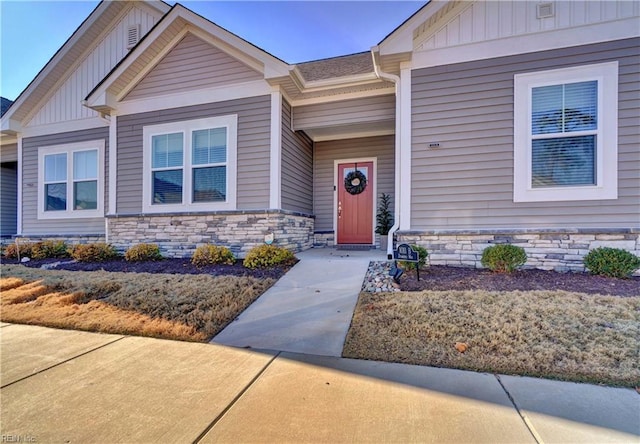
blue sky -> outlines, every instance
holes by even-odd
[[[292,63],[319,59],[369,50],[422,6],[426,2],[406,1],[352,1],[348,2],[330,1],[181,1],[183,5],[287,62]],[[97,5],[99,1],[38,1],[0,0],[0,95],[13,101]]]

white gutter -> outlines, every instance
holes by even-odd
[[[372,59],[375,74],[378,78],[390,81],[394,83],[395,87],[396,104],[395,109],[395,182],[394,205],[394,223],[388,233],[387,252],[387,260],[393,259],[393,252],[394,248],[393,241],[393,236],[400,226],[400,176],[401,158],[400,154],[401,128],[401,110],[400,77],[396,75],[384,72],[380,70],[376,61],[375,51],[379,48],[376,46],[371,48]]]

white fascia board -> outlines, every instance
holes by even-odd
[[[257,96],[270,95],[272,91],[271,87],[265,80],[258,80],[229,86],[222,86],[185,92],[180,92],[146,98],[124,101],[119,104],[114,114],[120,116],[140,113],[145,112],[211,103]]]
[[[407,52],[411,52],[413,49],[414,29],[426,21],[449,3],[451,0],[430,0],[425,6],[377,45],[380,55],[386,55]]]
[[[21,132],[23,129],[19,121],[8,118],[4,118],[7,116],[3,116],[0,125],[0,131],[4,134],[14,135]]]
[[[31,137],[66,132],[93,129],[105,127],[109,125],[107,121],[98,117],[94,117],[92,118],[82,119],[30,127],[25,127],[22,133],[22,137]]]
[[[529,53],[568,47],[579,46],[636,37],[640,35],[638,28],[638,19],[636,17],[611,22],[594,24],[580,27],[541,32],[469,44],[424,51],[416,51],[413,55],[413,68],[417,69],[485,59]]]
[[[94,108],[105,108],[113,109],[117,106],[117,102],[116,98],[112,94],[105,90],[96,95],[92,95],[90,100],[83,101],[83,105],[93,109]]]
[[[223,42],[237,49],[243,53],[263,63],[266,69],[268,65],[270,73],[276,73],[272,77],[283,76],[288,75],[290,66],[284,62],[269,54],[265,51],[249,43],[244,40],[212,22],[192,12],[178,3],[175,8],[180,16],[187,21],[207,32]]]
[[[340,94],[336,94],[325,96],[315,97],[303,99],[293,99],[287,101],[293,106],[298,106],[311,105],[323,103],[328,103],[360,98],[381,96],[386,95],[391,95],[395,94],[395,86],[390,87]]]
[[[378,77],[376,76],[375,72],[366,73],[346,76],[321,80],[310,81],[306,81],[297,66],[292,71],[292,77],[297,85],[301,88],[302,92],[313,92],[331,89],[337,87],[345,87],[356,86],[379,81]]]

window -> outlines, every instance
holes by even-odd
[[[516,75],[514,79],[514,202],[617,199],[617,99],[618,67],[617,62]]]
[[[104,215],[103,206],[103,181],[104,140],[94,141],[44,147],[38,149],[38,219],[100,217]]]
[[[143,210],[151,213],[185,211],[197,211],[235,209],[236,201],[236,149],[237,115],[232,115],[149,126],[143,128],[144,146],[144,162],[145,179],[143,189]]]

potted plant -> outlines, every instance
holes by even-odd
[[[377,210],[376,223],[377,223],[375,232],[380,235],[381,247],[383,251],[387,251],[387,246],[388,234],[393,225],[394,221],[393,215],[390,210],[391,200],[390,195],[382,192]]]

